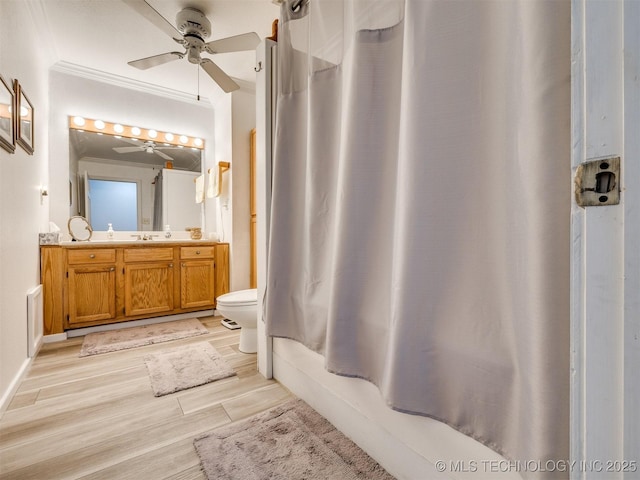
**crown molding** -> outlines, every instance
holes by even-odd
[[[212,104],[207,97],[200,96],[200,101],[194,95],[140,81],[125,77],[101,71],[64,61],[58,61],[51,68],[52,71],[75,76],[116,86],[176,100],[195,105],[203,106],[204,103],[210,106]]]

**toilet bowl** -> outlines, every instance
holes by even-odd
[[[216,298],[216,310],[224,317],[237,323],[240,327],[240,333],[239,350],[244,353],[255,353],[257,350],[257,289],[248,289],[227,293]]]

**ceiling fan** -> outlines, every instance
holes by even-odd
[[[120,139],[133,144],[136,146],[128,147],[113,147],[113,150],[119,153],[129,153],[133,152],[142,151],[151,154],[157,154],[162,158],[166,160],[173,160],[173,158],[166,154],[160,151],[160,149],[174,149],[180,147],[162,146],[158,146],[154,141],[148,140],[142,143],[138,141],[125,138]]]
[[[169,52],[128,62],[133,67],[144,70],[186,57],[190,63],[197,64],[227,93],[239,89],[239,85],[209,58],[202,58],[201,53],[215,54],[254,50],[260,42],[259,36],[254,32],[247,33],[208,42],[204,40],[211,35],[211,24],[202,11],[188,6],[176,14],[176,28],[144,0],[122,0],[128,5],[172,38],[179,44],[185,48],[184,52]]]

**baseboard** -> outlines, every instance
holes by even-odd
[[[32,361],[32,358],[27,358],[23,363],[20,368],[18,372],[0,399],[0,419],[8,407],[10,403],[18,389],[21,381],[28,370],[30,365]]]
[[[58,333],[60,334],[55,334],[47,335],[43,336],[43,343],[53,343],[63,341],[67,339],[68,338],[66,333]]]

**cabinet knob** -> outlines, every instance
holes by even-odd
[[[200,251],[198,251],[194,252],[198,255],[200,254]]]
[[[115,267],[111,267],[110,270],[111,271],[115,271]]]
[[[181,264],[182,267],[186,267],[186,264],[184,263]]]
[[[170,268],[173,268],[173,263],[171,263],[167,266]]]
[[[90,258],[92,259],[95,258],[95,254],[90,254],[89,257]]]

